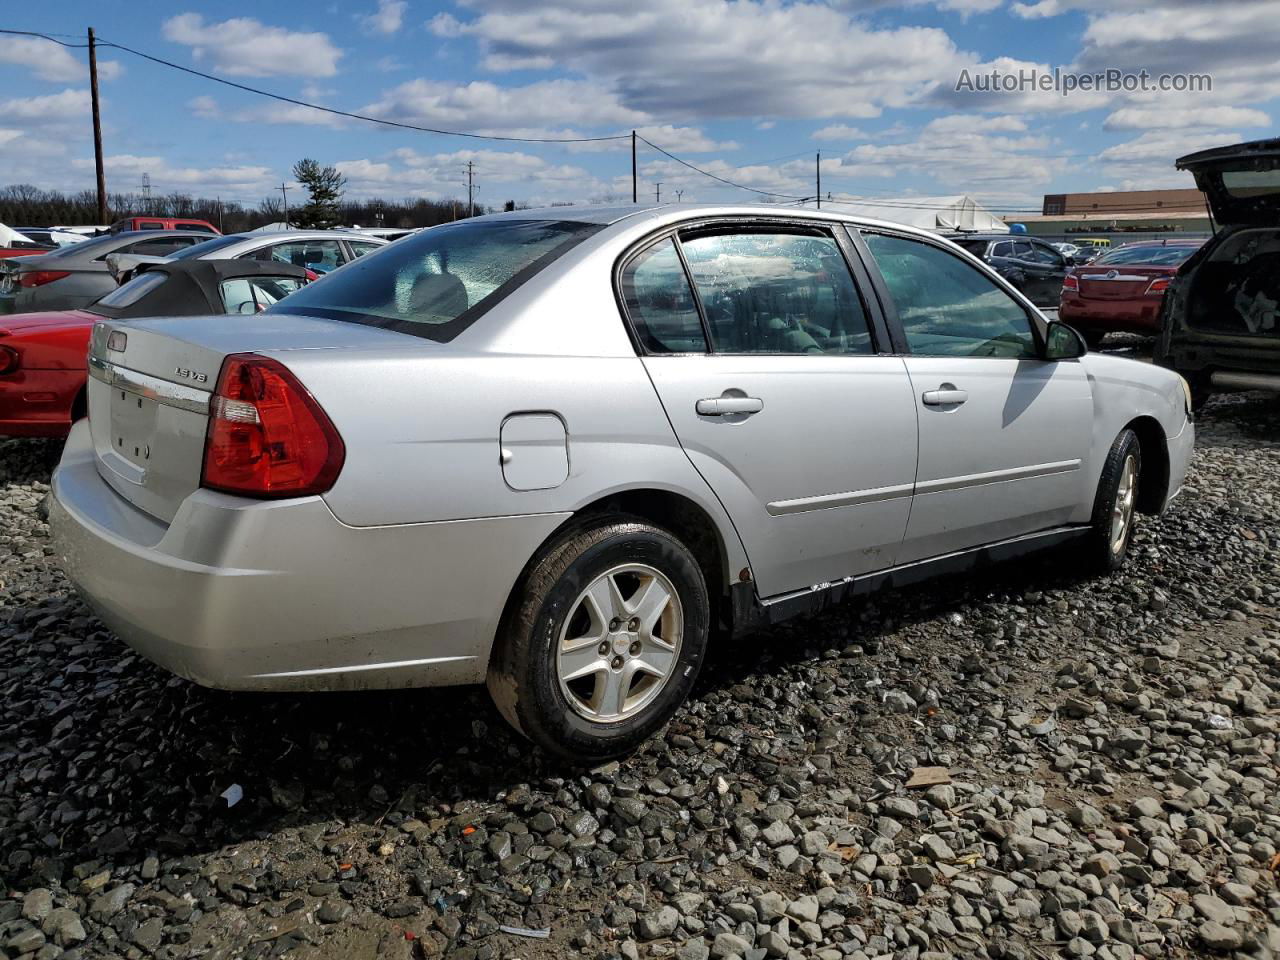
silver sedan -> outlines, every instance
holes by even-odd
[[[946,239],[902,226],[810,211],[688,205],[529,212],[478,218],[421,232],[318,281],[258,317],[100,322],[91,338],[89,420],[75,425],[53,480],[51,521],[65,570],[110,627],[150,659],[198,683],[230,689],[315,690],[407,687],[486,682],[503,716],[544,749],[581,762],[623,754],[662,727],[689,692],[710,643],[863,593],[1071,543],[1081,564],[1105,573],[1125,561],[1137,513],[1158,514],[1179,489],[1194,442],[1186,384],[1169,370],[1087,351],[1076,332],[1046,318],[995,273]]]

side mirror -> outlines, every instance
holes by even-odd
[[[1084,356],[1088,349],[1081,335],[1070,326],[1060,321],[1054,320],[1049,322],[1046,336],[1045,359],[1052,361],[1075,359]]]

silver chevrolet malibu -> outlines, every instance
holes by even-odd
[[[1105,573],[1124,562],[1137,512],[1158,514],[1180,488],[1194,440],[1186,384],[1167,369],[1087,352],[1073,329],[1047,320],[1011,286],[957,246],[925,231],[828,213],[758,206],[675,206],[514,212],[437,227],[370,254],[256,316],[99,322],[91,338],[88,419],[75,425],[53,480],[51,520],[65,571],[113,630],[151,660],[199,684],[239,690],[335,690],[487,683],[501,713],[544,749],[582,763],[623,754],[660,729],[689,693],[710,644],[863,593],[1071,542],[1079,562]]]

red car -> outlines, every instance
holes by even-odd
[[[1110,250],[1089,264],[1073,268],[1064,279],[1058,317],[1080,332],[1090,347],[1096,349],[1107,333],[1120,331],[1153,335],[1159,332],[1159,312],[1164,292],[1180,266],[1204,243],[1203,239],[1135,241]]]
[[[189,230],[220,235],[221,231],[207,221],[198,219],[145,216],[137,216],[114,222],[108,229],[108,233],[115,233],[145,230]]]
[[[88,341],[93,326],[99,319],[220,314],[253,314],[288,295],[309,281],[309,270],[289,264],[248,260],[188,260],[143,265],[135,277],[85,309],[12,315],[0,319],[0,436],[65,437],[74,421],[85,415]]]

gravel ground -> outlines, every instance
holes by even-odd
[[[1280,726],[1280,403],[1245,395],[1213,402],[1199,422],[1199,449],[1187,487],[1167,516],[1140,526],[1126,572],[1104,580],[1078,579],[1069,553],[856,603],[717,652],[667,734],[630,760],[581,774],[554,768],[508,731],[479,690],[299,696],[227,694],[189,686],[132,655],[85,610],[56,569],[37,505],[46,489],[50,448],[35,441],[0,441],[0,957],[386,957],[525,958],[913,958],[1180,957],[1235,951],[1244,956],[1280,956],[1278,733]],[[917,767],[944,768],[946,783],[916,788],[907,782]]]

